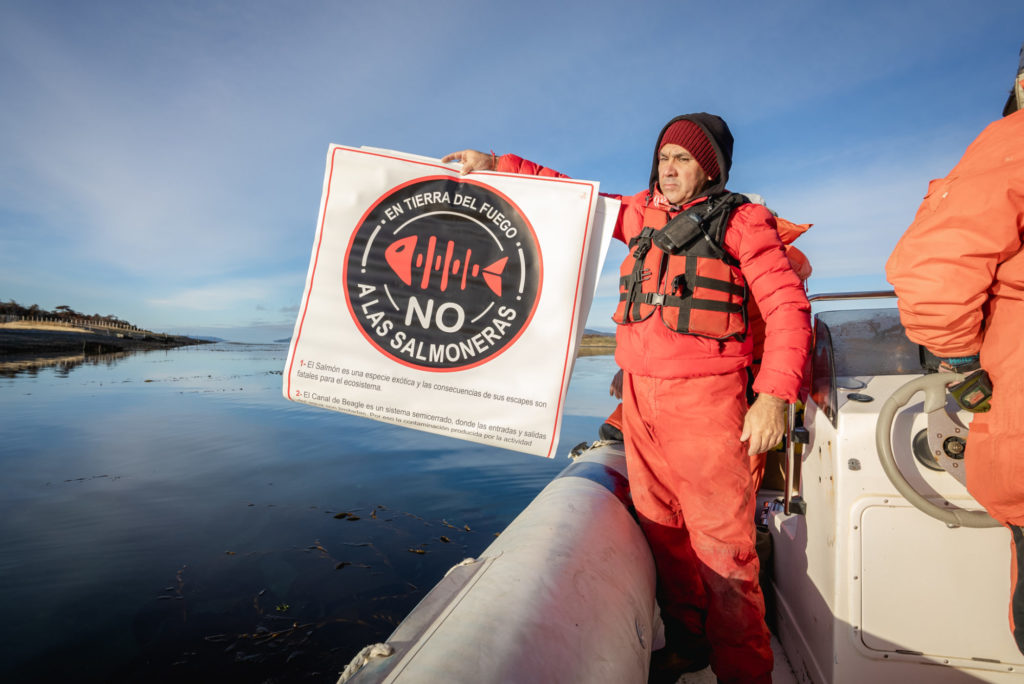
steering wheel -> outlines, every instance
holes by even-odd
[[[964,379],[963,375],[955,373],[933,373],[912,380],[893,392],[881,407],[876,428],[876,447],[882,468],[894,486],[910,503],[923,512],[953,527],[986,528],[1001,525],[983,510],[971,511],[955,508],[944,508],[933,503],[912,487],[900,471],[894,458],[891,439],[893,423],[897,412],[918,392],[925,393],[924,410],[928,419],[928,445],[937,463],[961,483],[965,482],[963,462],[965,441],[967,430],[954,421],[946,410],[946,386]]]

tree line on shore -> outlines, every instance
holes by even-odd
[[[64,320],[76,319],[95,322],[101,324],[111,325],[115,327],[133,327],[131,323],[112,315],[86,314],[76,311],[66,304],[55,307],[52,311],[45,310],[36,304],[27,307],[19,304],[12,299],[5,302],[0,299],[0,317],[7,316],[38,318],[52,318]]]

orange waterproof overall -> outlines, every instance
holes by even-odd
[[[887,276],[897,292],[901,317],[909,338],[943,358],[979,355],[982,367],[990,374],[993,386],[990,412],[975,415],[970,427],[965,462],[968,490],[996,519],[1011,529],[1012,592],[1010,622],[1019,648],[1024,652],[1024,578],[1017,575],[1024,558],[1024,339],[1024,248],[1024,110],[990,124],[976,139],[946,178],[932,181],[914,221],[898,243],[887,264]]]
[[[756,499],[747,445],[739,440],[747,407],[746,392],[751,345],[749,337],[718,339],[675,332],[668,327],[676,320],[660,310],[644,320],[618,326],[616,360],[623,369],[623,431],[633,502],[657,563],[659,582],[659,602],[664,615],[693,639],[711,644],[711,665],[720,682],[769,682],[773,662],[759,582],[753,519]],[[760,374],[754,390],[796,400],[809,338],[807,305],[799,279],[790,266],[768,210],[756,205],[744,205],[735,211],[727,229],[725,247],[736,258],[756,300],[760,300],[768,329],[765,372]],[[639,231],[627,212],[622,238]],[[723,332],[729,334],[733,325],[723,318]]]

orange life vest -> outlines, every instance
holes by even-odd
[[[658,309],[665,326],[676,332],[722,340],[730,338],[743,339],[747,332],[747,303],[749,291],[736,259],[727,253],[722,246],[729,219],[734,209],[748,201],[744,196],[728,192],[692,207],[669,221],[668,212],[652,205],[649,198],[644,210],[644,227],[641,233],[629,241],[631,254],[625,258],[620,268],[620,299],[612,320],[619,324],[628,324],[646,320]],[[659,248],[667,235],[680,236],[680,226],[688,238],[671,253]]]

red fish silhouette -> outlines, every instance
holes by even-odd
[[[420,281],[420,289],[427,289],[432,272],[437,271],[441,274],[440,289],[443,293],[448,287],[450,275],[459,276],[460,289],[465,290],[468,276],[482,276],[485,285],[497,296],[501,297],[502,285],[501,277],[509,257],[504,257],[482,268],[477,264],[471,264],[472,249],[467,249],[463,259],[454,258],[455,245],[454,241],[448,241],[442,253],[438,248],[436,235],[428,237],[426,253],[416,254],[415,250],[419,236],[413,235],[396,241],[385,249],[385,261],[405,285],[411,286],[413,282],[413,267],[423,269]]]

